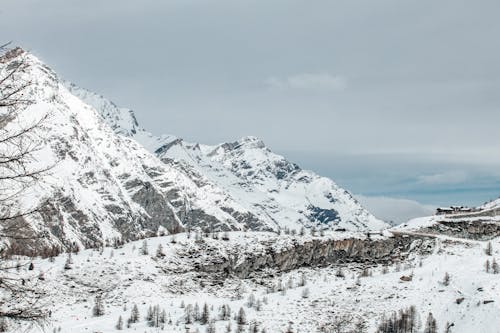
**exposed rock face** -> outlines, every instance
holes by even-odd
[[[183,230],[182,226],[176,215],[175,215],[171,206],[165,198],[151,183],[146,182],[138,186],[138,190],[132,195],[132,199],[142,207],[143,207],[148,215],[143,226],[143,230],[158,230],[159,226],[163,227],[170,233],[175,233]]]
[[[489,240],[494,238],[500,236],[500,222],[496,222],[485,220],[477,220],[473,221],[440,221],[430,227],[424,228],[418,231],[424,232],[442,234],[454,237],[464,238],[478,240]]]
[[[199,242],[196,247],[178,253],[181,258],[192,262],[192,266],[195,271],[202,271],[208,273],[221,273],[225,275],[232,275],[242,278],[248,278],[254,273],[265,270],[288,271],[306,266],[324,266],[333,264],[353,262],[364,263],[388,263],[403,260],[410,252],[429,253],[434,245],[434,241],[429,239],[396,236],[398,237],[373,239],[351,238],[336,240],[325,238],[315,238],[304,240],[295,237],[285,246],[276,247],[274,240],[268,240],[261,243],[261,247],[247,246],[230,248],[225,252],[220,252],[220,244],[216,244],[204,242]]]

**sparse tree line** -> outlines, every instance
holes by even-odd
[[[307,278],[305,274],[301,273],[297,282],[292,278],[294,277],[289,277],[286,281],[280,280],[266,288],[266,294],[270,294],[278,292],[282,294],[282,295],[286,295],[286,290],[301,287],[305,287],[307,284]],[[309,294],[308,288],[304,288],[303,293],[303,298],[307,298]]]
[[[183,301],[180,306],[185,309],[184,318],[184,323],[186,326],[194,323],[198,323],[202,325],[206,325],[206,333],[215,333],[217,332],[215,324],[216,321],[227,321],[223,332],[230,333],[263,333],[267,332],[264,328],[260,329],[261,325],[258,321],[248,321],[244,308],[240,307],[237,311],[233,313],[229,305],[225,304],[218,306],[217,310],[215,310],[213,305],[209,306],[206,302],[201,309],[198,303],[185,305]],[[253,294],[249,296],[246,306],[250,308],[254,308],[256,311],[260,311],[262,302],[268,302],[266,301],[255,300],[255,296]],[[234,330],[233,330],[231,318],[235,324]],[[215,312],[214,316],[211,312]]]
[[[435,319],[432,313],[429,312],[425,321],[423,331],[420,330],[422,325],[421,325],[417,311],[414,305],[393,313],[387,316],[384,315],[377,329],[376,333],[438,333],[438,327]],[[447,322],[445,332],[446,333],[451,326]]]
[[[278,235],[281,235],[282,233],[286,235],[297,236],[297,235],[302,237],[306,235],[306,231],[305,227],[301,227],[298,232],[296,229],[291,229],[287,227],[278,230]],[[309,228],[309,234],[313,237],[319,236],[324,237],[325,235],[325,229],[321,228],[318,233],[318,229],[314,226],[313,226]]]

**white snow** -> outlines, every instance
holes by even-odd
[[[452,332],[471,332],[494,333],[500,324],[500,317],[496,315],[500,309],[500,280],[497,275],[484,272],[484,261],[500,256],[500,239],[493,240],[494,255],[488,258],[484,253],[485,242],[473,241],[464,242],[443,240],[439,242],[434,253],[426,257],[414,255],[406,262],[388,267],[388,273],[384,275],[382,265],[370,268],[372,276],[358,278],[363,267],[358,264],[341,265],[345,278],[335,277],[337,266],[322,268],[305,268],[283,273],[276,272],[271,276],[245,280],[229,277],[220,284],[214,284],[195,277],[197,273],[189,273],[189,263],[175,253],[195,246],[193,237],[187,239],[186,234],[175,235],[177,243],[171,244],[171,236],[147,239],[150,255],[142,255],[139,250],[142,245],[141,241],[130,243],[119,249],[106,248],[102,251],[86,250],[73,257],[72,269],[64,270],[65,255],[60,256],[52,263],[46,259],[34,259],[35,271],[24,271],[34,277],[42,270],[45,274],[44,287],[51,293],[50,300],[54,307],[48,329],[60,327],[63,332],[112,332],[120,314],[126,320],[134,303],[138,305],[141,316],[140,322],[123,332],[157,332],[155,328],[148,327],[144,318],[149,306],[158,304],[167,313],[171,323],[166,323],[163,330],[170,332],[185,332],[188,326],[193,333],[196,328],[205,329],[200,323],[184,325],[184,310],[179,304],[209,304],[218,332],[223,332],[228,322],[217,319],[218,306],[228,304],[234,314],[241,306],[245,310],[248,322],[255,320],[269,332],[283,332],[290,322],[294,330],[301,332],[315,332],[322,325],[331,323],[336,316],[348,314],[368,321],[371,333],[383,315],[412,305],[416,306],[422,323],[430,311],[438,321],[439,332],[443,330],[446,322],[454,324]],[[244,250],[258,251],[259,243],[277,237],[271,233],[230,233],[230,242],[205,239],[224,253],[237,246]],[[92,317],[93,298],[98,289],[104,293],[105,315],[101,317]],[[267,299],[259,312],[245,304],[251,293],[259,300]],[[266,286],[279,284],[288,285],[291,279],[291,287],[285,292],[266,292]],[[162,244],[166,257],[155,258],[155,251]],[[297,286],[302,273],[308,282],[305,287]],[[450,283],[447,287],[442,282],[446,272],[451,276]],[[402,282],[399,277],[414,274],[411,282]],[[276,248],[286,245],[288,236],[283,236]],[[305,288],[309,288],[309,298],[301,297]],[[464,298],[463,303],[457,304],[458,298]],[[233,330],[237,324],[231,319]],[[493,303],[483,304],[490,299]]]

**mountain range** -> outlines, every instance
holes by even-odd
[[[27,125],[48,114],[47,120],[37,134],[43,139],[43,148],[35,155],[37,165],[53,165],[49,175],[38,185],[31,188],[18,200],[20,209],[40,208],[39,212],[24,218],[31,233],[48,235],[30,245],[36,247],[55,244],[65,247],[74,242],[85,247],[97,245],[116,238],[130,240],[153,235],[174,233],[195,228],[214,231],[246,230],[263,231],[298,230],[302,228],[337,229],[362,232],[384,229],[388,225],[373,216],[356,201],[349,192],[339,187],[331,180],[301,168],[284,157],[274,153],[257,137],[245,137],[237,141],[213,145],[189,143],[173,135],[155,136],[140,126],[134,111],[116,105],[102,96],[63,80],[49,67],[32,54],[18,50],[15,57],[4,58],[0,65],[0,72],[6,73],[16,62],[24,61],[27,65],[21,77],[30,84],[26,92],[32,104],[18,116],[17,122]]]

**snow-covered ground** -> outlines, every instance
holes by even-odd
[[[201,312],[206,302],[217,332],[225,332],[229,323],[234,332],[237,326],[234,316],[242,307],[246,315],[245,331],[253,320],[268,332],[284,332],[290,325],[294,332],[315,332],[347,316],[352,316],[348,322],[354,323],[361,319],[368,323],[369,332],[373,332],[382,315],[415,305],[423,323],[428,313],[432,312],[438,323],[440,333],[447,322],[454,323],[451,332],[497,332],[500,325],[500,275],[484,272],[486,259],[500,258],[500,239],[493,240],[493,256],[485,256],[486,243],[478,241],[460,242],[437,238],[434,253],[426,257],[413,255],[406,261],[386,267],[374,266],[369,268],[370,276],[359,277],[364,267],[360,264],[333,265],[325,268],[306,267],[283,273],[271,271],[246,279],[231,277],[221,280],[196,272],[182,272],[186,262],[175,253],[195,245],[194,235],[189,240],[185,234],[175,235],[175,245],[170,236],[147,239],[149,254],[142,254],[143,241],[132,242],[117,249],[110,247],[99,250],[85,250],[72,256],[71,269],[63,269],[68,255],[61,255],[52,262],[48,259],[33,259],[35,270],[23,272],[36,279],[41,271],[46,279],[39,284],[49,292],[47,305],[53,310],[46,331],[60,328],[61,332],[113,332],[120,315],[123,319],[125,332],[197,332],[204,332],[208,326],[200,323],[185,324],[186,307],[197,304]],[[243,249],[274,238],[271,233],[229,233],[230,241],[206,240],[218,243],[221,247],[238,245]],[[149,327],[145,318],[148,307],[157,305],[165,311],[166,319],[160,328]],[[92,316],[94,296],[102,293],[105,307],[104,316]],[[126,322],[135,303],[140,311],[140,321],[127,328]],[[232,312],[229,320],[220,320],[220,306],[228,304]],[[178,273],[164,268],[164,262],[175,263],[177,259]],[[449,285],[442,284],[446,272],[451,276]],[[155,257],[161,243],[165,256]],[[345,275],[344,279],[336,276],[339,266]],[[405,282],[399,278],[411,275],[413,280]],[[250,307],[248,299],[255,297],[254,305]],[[282,246],[290,240],[283,235]],[[278,291],[280,283],[286,291]],[[299,286],[304,277],[306,286]],[[33,327],[32,332],[43,331]]]

